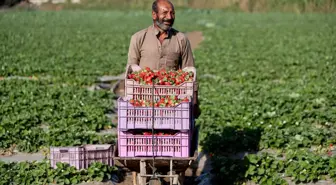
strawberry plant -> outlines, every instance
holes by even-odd
[[[240,15],[208,10],[193,11],[192,17],[189,11],[179,11],[179,23],[175,26],[184,31],[201,30],[206,38],[194,52],[199,86],[199,94],[201,114],[195,122],[200,129],[200,143],[203,149],[212,154],[213,170],[219,183],[226,182],[238,183],[251,180],[261,184],[285,184],[284,178],[297,182],[312,182],[328,177],[336,181],[335,158],[332,151],[327,149],[309,152],[289,152],[299,150],[308,151],[318,147],[325,148],[336,143],[336,86],[335,39],[335,15],[323,14],[302,14],[298,15],[277,13]],[[89,92],[83,87],[94,84],[96,79],[104,75],[117,75],[125,71],[130,36],[141,27],[148,26],[148,15],[140,11],[131,13],[117,12],[65,12],[60,13],[50,12],[1,12],[0,43],[0,149],[7,149],[13,146],[24,152],[36,152],[41,147],[52,145],[61,146],[113,142],[113,138],[97,135],[97,132],[112,125],[105,115],[113,106],[111,93],[100,91]],[[0,163],[0,184],[9,184],[14,180],[13,184],[28,184],[39,178],[37,184],[45,182],[45,173],[41,173],[31,162],[28,167],[15,164]],[[127,77],[143,84],[170,85],[175,86],[193,78],[194,74],[182,72],[144,69],[140,72],[129,74]],[[89,172],[78,172],[68,167],[63,166],[58,170],[47,170],[48,183],[56,181],[73,184],[82,181],[107,178],[94,169]],[[270,155],[250,154],[243,160],[230,158],[243,152],[256,152],[261,151],[282,151],[283,157]],[[16,76],[27,77],[26,79],[12,79]],[[19,172],[21,168],[26,169],[27,174]],[[139,133],[147,136],[153,133]],[[133,23],[125,25],[128,20]],[[14,178],[18,173],[20,178]]]
[[[286,175],[292,177],[295,183],[296,182],[301,182],[305,183],[310,182],[315,182],[322,179],[325,179],[325,177],[328,173],[329,169],[329,165],[328,164],[329,160],[327,158],[315,155],[311,153],[300,150],[296,151],[291,150],[286,153]]]
[[[7,163],[0,161],[0,172],[2,172],[0,175],[0,184],[20,184],[24,185],[33,184],[41,185],[50,183],[63,184],[78,184],[82,182],[88,182],[92,181],[101,182],[104,180],[111,179],[111,176],[114,175],[120,176],[117,168],[113,166],[109,166],[98,162],[92,163],[87,169],[77,170],[73,167],[66,163],[57,163],[57,168],[51,168],[50,164],[46,161],[38,162],[15,162]]]
[[[0,81],[0,87],[1,93],[0,100],[2,104],[2,108],[0,111],[0,118],[1,122],[0,133],[0,148],[7,148],[16,143],[18,151],[33,152],[37,152],[41,146],[63,146],[80,145],[86,143],[99,143],[102,138],[95,133],[112,124],[105,115],[112,105],[112,97],[109,93],[103,92],[90,92],[85,90],[72,87],[64,87],[56,85],[50,86],[46,86],[43,82],[11,80],[13,81]]]
[[[281,178],[280,174],[284,172],[285,166],[284,162],[280,160],[275,160],[277,159],[273,156],[269,155],[266,153],[262,153],[261,156],[253,155],[249,155],[244,159],[248,160],[248,162],[249,166],[246,172],[245,177],[246,177],[259,184],[278,184],[280,185],[287,184],[285,180]]]

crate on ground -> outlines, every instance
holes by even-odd
[[[154,129],[169,129],[186,131],[191,129],[192,119],[192,106],[191,102],[182,102],[176,106],[172,107],[155,107],[154,111],[154,117],[153,115],[153,107],[140,107],[134,106],[130,103],[128,98],[124,97],[120,97],[118,100],[118,129],[124,131],[131,129],[152,129],[153,119],[154,118]]]
[[[196,69],[192,67],[188,67],[182,70],[190,72],[189,71],[193,72],[194,76],[194,78],[192,82],[183,82],[182,84],[174,86],[172,85],[153,85],[143,85],[132,79],[127,78],[128,74],[132,73],[132,69],[129,65],[125,74],[125,97],[142,100],[152,100],[153,93],[154,95],[154,99],[158,99],[163,96],[172,95],[184,95],[194,97],[194,91],[196,84],[195,85],[196,77]]]
[[[113,158],[113,149],[114,149],[113,145],[109,144],[97,144],[93,145],[87,144],[89,145],[84,145],[85,153],[85,162],[84,167],[87,168],[89,167],[92,162],[100,162],[107,165],[112,166],[114,165]]]
[[[85,162],[85,156],[84,147],[80,146],[76,147],[50,147],[50,163],[51,167],[56,168],[57,168],[57,162],[66,163],[67,163],[71,166],[73,166],[77,169],[81,169],[84,168]]]
[[[154,136],[150,134],[146,135],[140,135],[133,133],[130,131],[118,131],[118,155],[121,157],[146,157],[153,156],[160,157],[190,157],[190,150],[192,135],[192,131],[182,132],[178,132],[173,135],[154,135]],[[154,140],[154,146],[152,145]]]
[[[100,162],[107,165],[112,166],[114,165],[113,160],[113,149],[114,149],[113,145],[108,144],[98,145],[100,144],[96,145],[88,145],[72,147],[50,147],[50,161],[51,167],[56,168],[57,168],[57,162],[66,163],[67,163],[71,166],[73,166],[77,169],[85,169],[89,167],[92,162]]]

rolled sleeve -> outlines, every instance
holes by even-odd
[[[182,51],[182,69],[186,67],[195,67],[194,59],[191,47],[190,42],[186,36],[184,40],[184,44]]]
[[[195,67],[195,64],[193,54],[191,47],[190,42],[187,37],[185,37],[184,42],[183,48],[182,51],[182,66],[181,64],[182,69],[186,67]],[[198,83],[196,78],[194,85],[194,91],[198,91]]]
[[[132,35],[130,42],[128,54],[128,65],[135,64],[139,65],[140,57],[139,43],[138,40],[139,40],[136,34],[134,35]]]

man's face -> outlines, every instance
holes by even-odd
[[[167,31],[173,26],[175,18],[175,14],[174,7],[167,1],[160,1],[158,4],[158,12],[153,12],[152,15],[154,22],[161,30],[166,31]]]

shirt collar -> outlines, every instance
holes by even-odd
[[[156,36],[160,33],[160,30],[155,27],[153,23],[152,28],[153,29]],[[171,28],[168,30],[168,34],[166,38],[170,38],[172,34],[173,28]]]

